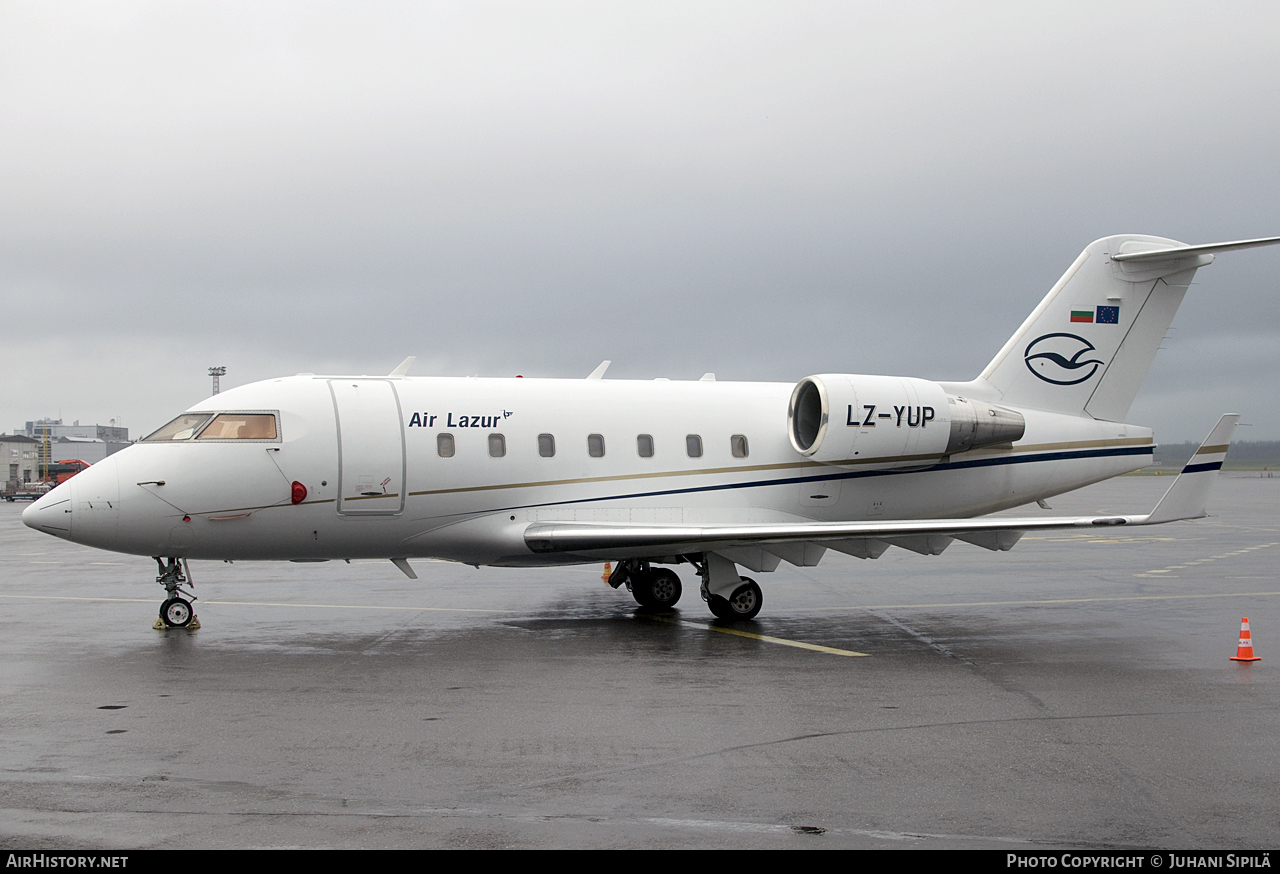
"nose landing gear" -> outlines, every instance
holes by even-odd
[[[153,627],[157,630],[163,630],[169,628],[200,628],[200,623],[194,612],[192,602],[197,599],[195,595],[182,589],[183,585],[194,587],[185,559],[155,557],[161,574],[156,579],[157,583],[165,587],[166,597],[159,610],[159,618]]]

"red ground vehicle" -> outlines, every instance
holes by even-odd
[[[37,483],[18,483],[16,491],[0,491],[0,497],[11,503],[20,500],[36,500],[55,486],[61,484],[89,467],[90,463],[77,459],[68,459],[47,464],[47,478]]]
[[[60,461],[52,462],[47,466],[47,480],[59,485],[89,467],[90,463],[77,459],[66,459]]]

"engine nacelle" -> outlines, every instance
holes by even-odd
[[[916,466],[977,447],[1011,442],[1022,438],[1026,425],[1021,414],[981,402],[948,395],[938,383],[912,378],[839,374],[825,374],[803,378],[794,388],[788,410],[788,435],[798,453],[825,463],[874,462],[880,464]]]

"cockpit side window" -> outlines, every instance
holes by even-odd
[[[158,430],[143,438],[142,442],[158,442],[181,441],[192,439],[202,426],[212,418],[212,414],[206,413],[188,413],[179,416]]]
[[[268,413],[220,413],[198,435],[197,440],[276,440],[278,435],[275,415]]]

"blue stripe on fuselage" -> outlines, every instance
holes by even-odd
[[[561,506],[565,505],[740,489],[874,477],[970,469],[1016,464],[1077,459],[1142,455],[1154,455],[1154,445],[1146,446],[1052,452],[1034,455],[972,459],[946,464],[936,464],[921,468],[868,471],[847,471],[814,476],[782,478],[613,495],[501,507],[476,513],[501,512],[538,507]]]

